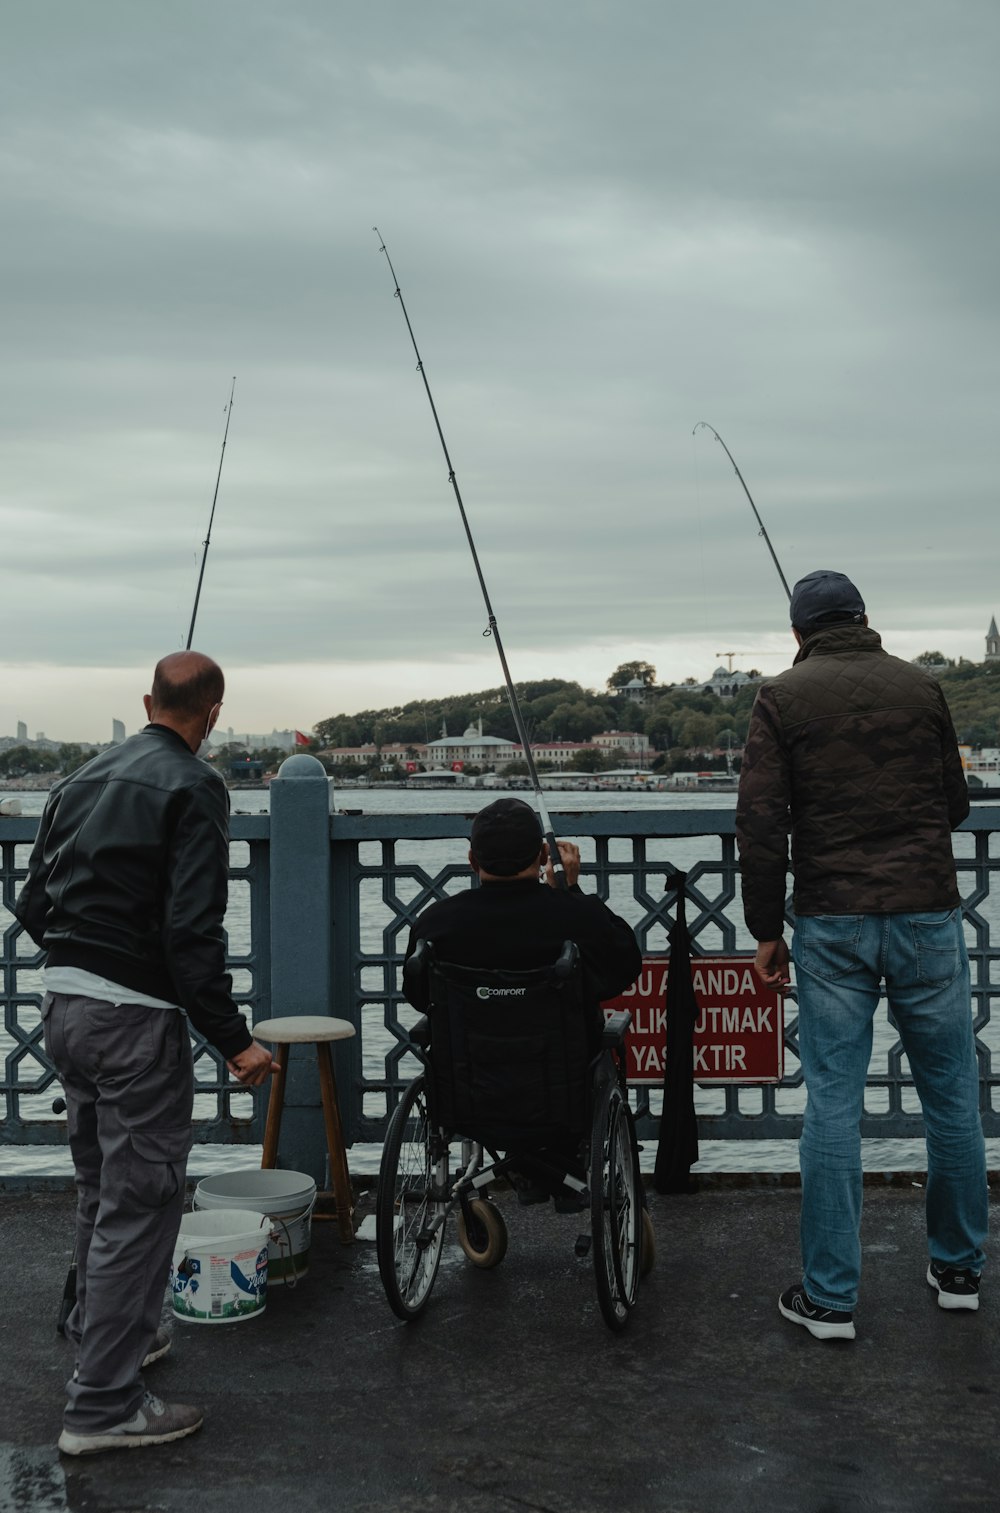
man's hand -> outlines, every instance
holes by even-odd
[[[252,1045],[227,1062],[227,1066],[231,1072],[242,1085],[252,1087],[260,1086],[275,1069],[271,1052],[254,1040]]]
[[[767,986],[776,987],[783,993],[789,988],[790,984],[788,947],[783,938],[770,941],[759,941],[754,961],[754,968],[761,981]]]
[[[572,842],[556,841],[565,873],[567,887],[573,886],[578,880],[581,865],[579,848]],[[547,846],[545,846],[545,880],[551,888],[560,886],[557,881],[554,867],[549,855]]]

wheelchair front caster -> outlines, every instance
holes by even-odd
[[[468,1200],[469,1224],[463,1211],[457,1216],[457,1233],[460,1246],[471,1263],[481,1269],[493,1269],[501,1263],[507,1251],[508,1233],[504,1219],[494,1204],[479,1198]]]

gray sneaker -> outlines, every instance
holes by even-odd
[[[141,1362],[141,1369],[145,1369],[168,1353],[172,1347],[172,1334],[165,1326],[161,1326],[157,1329],[149,1350]]]
[[[166,1355],[172,1348],[172,1333],[164,1326],[159,1326],[157,1330],[149,1350],[142,1360],[140,1369],[145,1369]],[[77,1382],[79,1374],[77,1361],[71,1378]]]
[[[58,1451],[68,1455],[80,1455],[113,1449],[141,1447],[169,1442],[191,1434],[201,1427],[204,1416],[201,1410],[189,1405],[163,1402],[152,1394],[147,1392],[139,1409],[130,1419],[109,1429],[92,1433],[78,1433],[64,1428],[58,1440]]]

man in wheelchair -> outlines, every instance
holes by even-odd
[[[489,1197],[490,1183],[509,1177],[522,1204],[555,1198],[557,1210],[591,1210],[590,1234],[577,1237],[577,1254],[592,1253],[602,1314],[612,1329],[622,1329],[634,1304],[639,1276],[652,1263],[652,1235],[645,1210],[624,1074],[624,1036],[630,1016],[619,1013],[605,1026],[599,1000],[616,994],[637,977],[641,958],[631,928],[597,899],[580,892],[580,851],[570,843],[559,843],[567,887],[557,883],[535,813],[520,800],[491,803],[473,822],[469,859],[481,886],[430,905],[412,927],[404,970],[404,993],[425,1016],[409,1033],[424,1072],[405,1090],[386,1135],[377,1198],[378,1262],[390,1304],[402,1319],[421,1313],[433,1285],[448,1215],[455,1211],[460,1245],[474,1265],[486,1270],[502,1261],[508,1240],[503,1215]]]
[[[481,886],[437,902],[420,915],[410,934],[406,960],[410,960],[420,940],[431,942],[435,959],[463,967],[522,971],[553,966],[567,941],[575,942],[580,954],[582,1012],[592,1056],[599,1048],[604,1021],[600,1001],[615,996],[635,980],[641,969],[641,954],[630,926],[595,896],[584,894],[579,886],[580,852],[572,842],[558,842],[567,886],[558,883],[536,812],[520,799],[504,798],[479,811],[471,828],[469,862]],[[521,1204],[545,1202],[555,1195],[557,1209],[568,1211],[578,1205],[558,1180],[554,1187],[547,1169],[576,1159],[576,1148],[563,1139],[554,1146],[539,1146],[507,1173]],[[413,1006],[424,1012],[428,1006],[428,974],[404,974],[404,992]]]

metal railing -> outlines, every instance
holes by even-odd
[[[414,1072],[405,1038],[415,1016],[402,996],[401,965],[410,927],[427,904],[471,883],[466,857],[471,814],[330,815],[328,781],[311,758],[296,757],[294,769],[272,783],[272,815],[233,816],[228,931],[235,995],[250,1020],[291,1012],[333,1013],[354,1023],[358,1036],[338,1045],[335,1062],[348,1141],[380,1141],[400,1088]],[[645,810],[553,814],[557,834],[577,841],[583,853],[582,883],[629,921],[645,953],[665,952],[678,870],[686,872],[688,924],[697,954],[716,955],[753,950],[742,923],[733,810]],[[3,1008],[0,1146],[64,1144],[66,1127],[51,1120],[54,1074],[41,1043],[39,957],[8,911],[24,873],[37,819],[0,820],[0,998]],[[977,807],[954,839],[971,963],[984,1130],[1000,1136],[1000,1018],[991,1018],[992,998],[1000,993],[1000,914],[992,880],[1000,864],[1000,807]],[[797,1138],[804,1099],[797,1053],[797,1021],[793,992],[785,1006],[785,1076],[778,1086],[702,1088],[696,1098],[702,1136],[709,1139]],[[861,1132],[866,1136],[920,1137],[924,1129],[903,1049],[881,1006]],[[246,1142],[260,1139],[260,1102],[231,1082],[219,1057],[196,1036],[196,1139],[208,1142]],[[289,1072],[289,1136],[305,1169],[321,1160],[322,1132],[311,1108],[320,1100],[302,1057]],[[638,1090],[641,1132],[655,1136],[660,1104],[658,1091]]]

